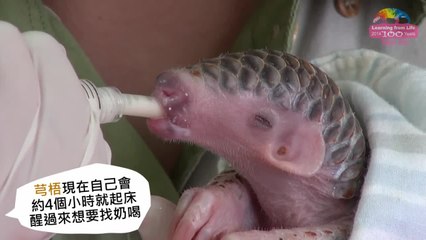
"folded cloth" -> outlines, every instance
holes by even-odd
[[[368,171],[365,178],[350,240],[367,240],[371,239],[402,240],[426,239],[426,110],[426,70],[399,61],[386,55],[369,50],[354,50],[341,52],[312,61],[336,81],[353,108],[364,129],[370,148]]]

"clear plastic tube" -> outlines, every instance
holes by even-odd
[[[116,122],[124,115],[151,118],[161,118],[164,114],[162,107],[153,97],[139,95],[123,94],[115,87],[97,87],[91,82],[86,80],[82,80],[82,86],[85,91],[90,103],[95,106],[100,110],[100,123],[105,123]]]

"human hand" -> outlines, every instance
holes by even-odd
[[[0,165],[0,201],[2,205],[0,209],[1,239],[46,239],[50,237],[51,233],[35,231],[22,227],[16,219],[9,218],[4,215],[14,208],[14,202],[16,189],[25,184],[36,179],[91,163],[110,163],[111,155],[110,148],[103,138],[99,123],[90,106],[79,79],[68,59],[64,47],[48,34],[40,32],[29,32],[21,34],[18,29],[6,22],[0,22]]]

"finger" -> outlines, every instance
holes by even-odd
[[[0,188],[6,187],[5,182],[11,172],[21,148],[36,114],[39,104],[39,90],[37,78],[32,63],[31,56],[19,30],[11,24],[0,21],[0,107],[1,111],[0,118],[0,131],[2,135],[0,138]]]
[[[159,196],[151,195],[151,206],[141,225],[139,229],[139,233],[141,234],[143,240],[169,240],[169,231],[165,231],[164,229],[169,229],[176,206],[176,205],[164,198]]]
[[[177,225],[176,229],[173,236],[172,236],[174,240],[189,240],[194,238],[197,233],[208,221],[211,218],[212,214],[214,198],[213,194],[204,191],[199,193],[195,196],[187,209]]]
[[[193,188],[184,192],[180,198],[176,209],[176,215],[177,217],[181,217],[184,213],[194,197],[199,191],[201,189],[197,188]]]
[[[217,239],[212,236],[212,234],[214,234],[212,230],[214,230],[208,226],[203,226],[200,230],[196,235],[194,239],[197,240],[208,240]]]
[[[15,195],[9,193],[14,193],[17,188],[28,182],[28,176],[31,171],[31,165],[30,156],[36,153],[29,151],[21,151],[23,145],[28,146],[33,140],[35,131],[31,129],[37,124],[37,115],[40,104],[40,94],[38,78],[32,62],[31,55],[27,46],[21,34],[17,28],[8,23],[0,21],[0,107],[1,111],[0,118],[0,190],[0,201],[3,206],[0,210],[0,215],[4,216],[6,210],[13,209],[15,201]],[[52,235],[51,233],[35,232],[20,226],[18,222],[14,219],[4,217],[0,219],[0,224],[5,231],[2,231],[2,239],[43,239]]]
[[[179,200],[179,201],[176,208],[172,223],[170,227],[170,232],[173,233],[174,233],[175,230],[177,225],[181,219],[191,202],[194,196],[198,191],[198,189],[194,188],[195,189],[188,190],[184,192]]]
[[[38,140],[40,149],[49,149],[49,151],[43,151],[39,153],[42,155],[37,158],[38,162],[33,164],[32,174],[31,178],[37,178],[80,166],[87,144],[86,136],[89,124],[90,108],[81,86],[80,81],[67,57],[64,47],[60,44],[51,36],[45,33],[32,31],[28,32],[23,35],[31,54],[36,71],[40,81],[41,100],[42,112],[41,113]],[[57,161],[52,161],[55,157]]]
[[[219,236],[220,234],[217,228],[216,229],[217,225],[211,220],[215,217],[210,217],[210,218],[206,224],[197,232],[195,238],[194,236],[194,240],[219,240],[220,238]]]
[[[178,225],[182,219],[187,209],[190,205],[194,197],[198,191],[197,187],[184,192],[179,200],[179,201],[176,208],[175,215],[172,222],[169,234],[169,239],[176,239],[178,238],[174,238]]]

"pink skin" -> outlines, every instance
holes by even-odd
[[[148,120],[148,125],[151,131],[166,140],[176,140],[195,143],[220,155],[227,159],[243,178],[221,176],[217,181],[203,188],[191,189],[184,193],[178,205],[174,222],[171,232],[171,240],[233,239],[304,239],[307,231],[313,239],[333,239],[337,236],[347,233],[347,229],[331,223],[335,220],[351,216],[354,201],[332,199],[327,193],[333,186],[329,180],[330,174],[321,169],[325,148],[321,133],[322,129],[320,123],[305,120],[301,113],[287,111],[271,102],[265,97],[260,97],[251,92],[243,91],[232,94],[224,92],[214,85],[208,87],[199,77],[184,70],[177,70],[164,73],[158,77],[158,83],[153,95],[163,106],[167,114],[164,119]],[[248,231],[259,229],[271,231]]]

